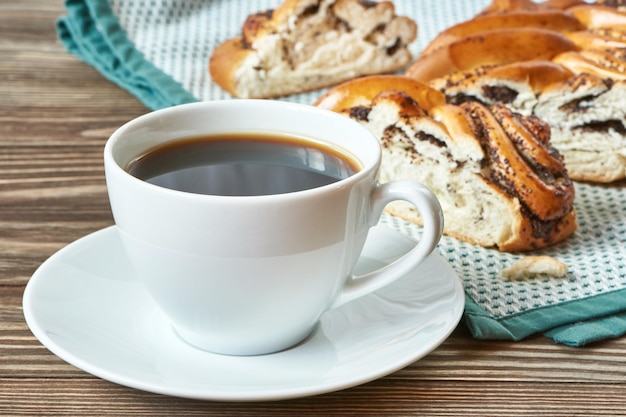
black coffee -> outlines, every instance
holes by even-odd
[[[296,137],[247,134],[207,136],[182,139],[151,150],[130,163],[126,169],[132,175],[153,184],[177,190],[201,194],[232,196],[254,196],[294,192],[323,186],[351,176],[361,168],[356,160],[329,146],[314,141]]]

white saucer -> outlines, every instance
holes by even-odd
[[[133,277],[132,270],[121,246],[116,228],[110,227],[89,235],[65,247],[42,264],[28,283],[23,302],[25,318],[33,333],[48,349],[72,365],[106,380],[146,391],[188,398],[232,401],[275,400],[307,396],[348,388],[393,373],[428,354],[446,339],[459,322],[464,306],[464,294],[459,278],[447,263],[435,253],[411,273],[386,288],[326,313],[314,334],[298,346],[276,354],[248,357],[225,356],[205,352],[192,347],[179,339],[145,290]],[[399,233],[378,225],[373,229],[358,267],[359,273],[388,263],[409,249],[414,243]]]

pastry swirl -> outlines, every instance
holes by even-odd
[[[269,98],[305,92],[333,85],[362,75],[394,72],[408,65],[413,57],[407,46],[417,37],[417,25],[411,18],[396,15],[393,3],[389,1],[374,2],[363,0],[286,0],[276,8],[250,15],[242,26],[242,34],[225,41],[214,49],[209,62],[209,72],[214,82],[225,91],[237,97],[246,98]]]
[[[547,123],[551,130],[551,143],[563,157],[571,180],[610,183],[626,178],[626,107],[624,95],[626,91],[626,12],[619,2],[605,0],[592,4],[574,0],[551,0],[538,3],[527,0],[495,0],[481,14],[442,33],[409,68],[405,75],[412,77],[444,93],[448,102],[457,104],[474,100],[486,105],[503,104],[516,113],[537,116]],[[538,15],[549,12],[556,16],[565,16],[577,20],[578,24],[547,27],[542,28],[528,16],[529,12]],[[491,30],[489,26],[480,32],[477,21],[499,21],[500,30]],[[463,39],[451,39],[449,33],[461,34],[464,29],[472,32]],[[492,39],[495,33],[505,35],[508,30],[510,38]],[[515,32],[527,45],[515,44]],[[546,41],[531,44],[533,39],[542,39]],[[516,26],[527,20],[527,26]]]
[[[550,128],[536,118],[515,114],[501,105],[486,106],[473,102],[456,105],[446,103],[441,93],[415,80],[400,76],[370,76],[344,83],[332,89],[317,101],[317,105],[344,114],[369,128],[380,141],[383,152],[381,182],[410,179],[423,183],[435,193],[441,202],[445,220],[444,233],[471,243],[504,251],[526,251],[549,246],[565,239],[577,229],[576,216],[573,205],[574,189],[558,153],[550,147]],[[421,225],[419,214],[409,205],[397,201],[386,208],[388,212]]]
[[[491,161],[493,178],[515,196],[540,220],[547,221],[558,219],[572,209],[574,197],[573,185],[567,174],[561,156],[551,148],[546,137],[549,137],[549,126],[537,118],[517,115],[502,105],[495,105],[488,108],[476,102],[467,102],[460,105],[471,119],[474,126],[474,131]]]

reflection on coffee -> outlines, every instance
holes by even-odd
[[[153,149],[131,162],[126,170],[134,176],[153,184],[168,188],[192,193],[227,196],[252,196],[287,193],[305,190],[330,184],[351,176],[360,169],[360,164],[356,159],[345,152],[316,141],[297,137],[246,133],[214,136],[195,137],[178,140]]]

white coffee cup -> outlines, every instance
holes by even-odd
[[[347,117],[311,106],[268,100],[225,100],[181,105],[152,112],[129,122],[114,132],[105,146],[104,157],[107,184],[113,215],[123,243],[140,279],[182,339],[195,346],[212,352],[236,355],[255,355],[279,351],[297,344],[310,334],[325,311],[381,288],[410,271],[431,253],[441,237],[443,221],[440,205],[434,195],[425,187],[415,182],[401,181],[380,185],[377,180],[381,156],[380,143],[369,130]],[[240,197],[198,194],[168,189],[136,178],[124,170],[131,161],[158,145],[194,136],[246,132],[295,135],[314,138],[350,152],[363,166],[358,172],[333,184],[291,193]],[[406,200],[417,208],[424,221],[423,235],[415,248],[395,263],[364,276],[354,276],[351,272],[363,248],[370,227],[376,225],[386,204],[395,200]]]

